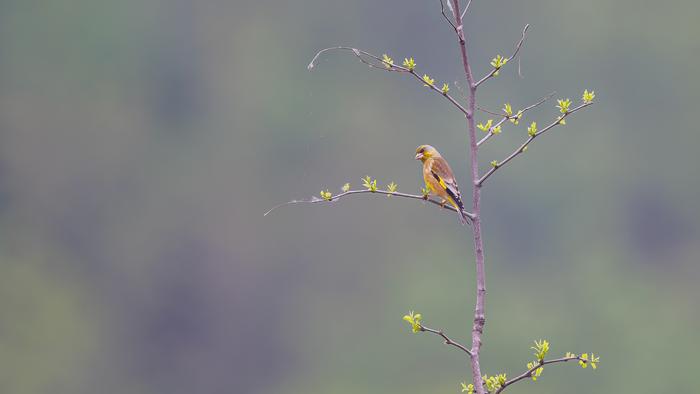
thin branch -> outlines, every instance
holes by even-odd
[[[519,41],[516,45],[513,54],[507,59],[510,60],[515,58],[518,54],[523,44],[526,37],[526,33],[530,25],[526,24],[522,32],[522,35]],[[487,80],[493,77],[495,73],[499,71],[499,68],[493,68],[491,71],[477,82],[475,83],[475,87],[477,87]]]
[[[432,84],[429,85],[425,83],[421,77],[413,71],[409,71],[413,76],[421,82],[432,90],[438,93],[443,96],[462,112],[466,116],[468,113],[466,109],[454,99],[450,94],[444,93],[434,85]]]
[[[455,25],[447,15],[445,12],[444,4],[443,0],[440,0],[441,10],[441,12],[444,18],[452,27],[455,31],[456,32],[457,32],[457,28]]]
[[[497,390],[496,390],[494,394],[499,394],[509,386],[517,382],[527,378],[531,377],[534,372],[538,369],[545,365],[550,364],[566,362],[573,360],[577,360],[587,362],[587,360],[584,360],[578,356],[574,357],[565,357],[557,359],[548,360],[539,362],[538,364],[531,368],[514,378],[509,380],[502,386]]]
[[[469,0],[463,11],[461,15],[461,19],[465,19],[464,18],[472,2],[472,0]]]
[[[523,112],[527,111],[540,105],[556,94],[556,90],[547,95],[542,97],[538,102],[522,109]],[[478,106],[477,105],[477,110],[490,114],[497,116],[503,116],[503,113],[494,112],[482,107]]]
[[[505,115],[507,116],[503,116],[503,117],[500,121],[489,128],[487,133],[482,139],[478,141],[477,146],[480,146],[488,140],[494,135],[493,130],[500,126],[507,120],[511,118],[512,117]]]
[[[479,106],[477,106],[476,109],[482,112],[496,116],[503,116],[503,113],[500,113],[489,110]]]
[[[446,345],[450,345],[460,349],[465,352],[469,355],[472,355],[471,351],[464,346],[456,342],[451,339],[441,330],[437,330],[433,329],[420,325],[420,331],[433,333],[443,338]]]
[[[416,195],[379,189],[374,191],[367,189],[363,189],[359,190],[351,190],[332,196],[329,200],[316,197],[308,200],[293,200],[274,206],[263,215],[266,216],[275,210],[284,206],[303,203],[331,203],[337,201],[342,198],[350,195],[363,194],[375,194],[400,197],[426,201],[445,209],[455,212],[457,212],[457,209],[450,205],[448,205],[441,201],[433,199],[427,196],[421,195]],[[464,213],[468,218],[473,220],[474,216],[471,212],[464,211]]]
[[[492,112],[479,108],[478,109],[488,113],[504,117],[496,124],[489,128],[487,135],[480,140],[477,144],[479,147],[494,135],[493,130],[499,126],[507,120],[512,119],[518,118],[518,114],[523,114],[528,111],[544,103],[550,98],[556,94],[556,92],[553,92],[548,95],[543,97],[536,103],[524,108],[520,110],[514,115],[509,115],[499,114]]]
[[[592,104],[590,101],[572,109],[544,128],[531,136],[512,153],[503,160],[499,162],[478,180],[477,185],[481,186],[492,174],[523,152],[534,139],[561,123],[568,116]]]
[[[356,57],[357,57],[364,63],[373,68],[385,69],[385,66],[380,66],[377,64],[385,64],[382,59],[368,52],[351,47],[340,46],[331,47],[325,48],[317,52],[307,67],[310,72],[315,66],[316,61],[323,53],[334,50],[343,50],[352,51]],[[376,64],[372,63],[363,57],[364,56],[375,60],[379,63]]]
[[[381,58],[368,52],[351,47],[339,46],[322,49],[317,53],[307,67],[310,71],[313,69],[320,55],[326,52],[334,50],[342,50],[351,51],[358,59],[371,68],[379,69],[390,72],[408,73],[424,85],[428,87],[433,91],[444,97],[466,116],[468,111],[455,99],[449,94],[436,87],[434,84],[428,84],[414,71],[402,66],[387,63]]]

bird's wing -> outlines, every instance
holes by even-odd
[[[445,159],[441,157],[433,159],[430,170],[432,174],[440,185],[454,200],[463,209],[460,192],[452,171],[449,165]]]

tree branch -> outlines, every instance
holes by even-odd
[[[308,200],[293,200],[274,206],[263,215],[266,216],[275,210],[284,206],[303,203],[330,203],[335,202],[344,197],[359,194],[375,194],[399,197],[426,201],[445,209],[455,212],[458,211],[453,206],[445,204],[441,201],[433,199],[427,196],[421,195],[415,195],[404,193],[378,189],[374,191],[367,189],[363,189],[359,190],[350,190],[331,197],[330,199],[325,199],[314,197]],[[464,211],[465,215],[470,219],[474,220],[474,216],[471,212]]]
[[[548,360],[539,362],[537,365],[531,368],[514,378],[509,380],[502,386],[497,390],[496,390],[494,394],[499,394],[509,386],[513,384],[526,378],[531,377],[533,372],[545,365],[550,364],[566,362],[573,360],[577,360],[587,362],[587,360],[583,360],[581,357],[578,356],[574,357],[565,357],[557,359]]]
[[[518,54],[523,44],[526,37],[526,33],[530,25],[526,24],[522,32],[521,40],[516,44],[513,54],[507,59],[510,60],[515,58]],[[491,71],[477,82],[476,81],[475,87],[480,86],[484,82],[494,76],[496,72],[498,72],[500,68],[493,68]]]
[[[477,144],[479,147],[494,135],[493,130],[499,126],[507,120],[517,118],[517,114],[509,116],[488,111],[481,108],[477,108],[483,111],[494,115],[503,116],[503,118],[496,124],[489,128],[487,135],[480,140]],[[523,114],[529,110],[534,108],[542,104],[552,97],[557,92],[553,92],[548,95],[543,97],[536,103],[524,108],[518,111]]]
[[[480,364],[481,337],[485,323],[485,306],[486,286],[483,244],[481,233],[480,202],[481,186],[477,183],[479,178],[478,157],[478,149],[474,116],[476,104],[476,87],[470,65],[459,0],[451,0],[453,4],[453,14],[457,27],[458,41],[464,73],[469,89],[468,94],[467,129],[469,138],[470,165],[472,184],[472,211],[474,215],[472,222],[476,272],[477,290],[472,331],[471,358],[470,356],[472,377],[477,394],[484,394],[484,387],[479,383],[482,379]]]
[[[420,331],[433,333],[443,338],[446,345],[450,345],[460,349],[465,352],[470,356],[472,355],[471,351],[464,346],[454,341],[444,334],[442,330],[437,330],[433,329],[420,325]]]
[[[579,106],[570,110],[552,123],[543,129],[531,136],[511,154],[503,160],[499,162],[476,182],[480,186],[494,173],[517,156],[522,153],[533,140],[559,124],[568,116],[592,104],[591,102],[582,104]]]
[[[323,53],[334,50],[342,50],[351,51],[358,59],[371,68],[379,69],[390,72],[407,73],[411,75],[422,84],[428,87],[433,91],[444,97],[466,116],[468,111],[456,100],[449,94],[443,91],[432,84],[428,84],[414,71],[402,66],[387,63],[381,58],[368,52],[351,47],[339,46],[322,49],[323,50],[318,51],[307,67],[308,70],[312,70],[315,66],[317,60]]]

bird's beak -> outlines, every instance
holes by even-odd
[[[423,153],[417,153],[415,156],[416,161],[417,160],[419,160],[423,159],[424,156]]]

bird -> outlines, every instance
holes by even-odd
[[[443,199],[443,203],[448,202],[456,209],[459,216],[460,223],[464,225],[468,223],[468,219],[463,204],[460,191],[452,171],[448,163],[434,147],[429,145],[419,145],[416,150],[415,160],[420,160],[423,164],[423,175],[425,183],[430,191],[434,193],[439,197]]]

